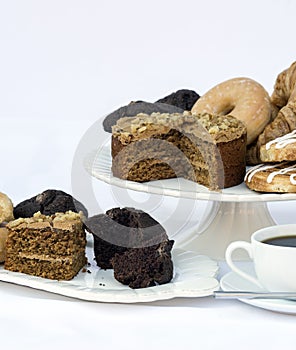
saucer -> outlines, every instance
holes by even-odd
[[[253,306],[267,310],[283,313],[290,314],[296,314],[296,301],[289,300],[275,299],[238,299],[240,301]],[[232,271],[222,277],[220,282],[220,286],[223,291],[236,291],[259,292],[266,292],[266,289],[261,288]],[[252,263],[251,263],[244,267],[244,271],[255,277],[254,267]]]

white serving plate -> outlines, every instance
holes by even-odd
[[[86,268],[91,272],[81,272],[70,281],[58,281],[5,270],[3,266],[0,266],[0,281],[8,282],[66,296],[89,301],[102,302],[127,303],[150,302],[160,300],[170,299],[178,297],[202,297],[212,295],[214,290],[219,289],[219,284],[216,278],[218,271],[218,267],[217,263],[206,256],[193,252],[173,248],[172,257],[174,265],[174,276],[171,282],[163,285],[140,289],[132,289],[116,281],[113,276],[113,270],[103,270],[99,269],[94,261],[92,238],[88,237],[88,243],[86,251],[88,260],[91,265]]]

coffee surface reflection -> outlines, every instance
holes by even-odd
[[[262,243],[263,243],[276,246],[289,247],[296,247],[296,235],[294,236],[282,236],[270,238],[262,241]]]

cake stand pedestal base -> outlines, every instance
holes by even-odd
[[[198,251],[199,253],[204,254],[216,260],[225,260],[225,251],[227,247],[231,242],[239,240],[249,241],[253,232],[264,227],[276,225],[268,210],[266,202],[222,202],[214,201],[212,206],[204,216],[196,231],[192,232],[191,236],[176,242],[180,248],[188,250]],[[234,255],[234,259],[239,260],[248,260],[249,258],[245,251],[238,250]]]

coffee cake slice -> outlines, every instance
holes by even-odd
[[[73,278],[87,262],[85,254],[86,242],[86,234],[83,227],[82,214],[78,214],[71,211],[64,213],[56,213],[55,215],[47,216],[37,212],[32,218],[20,218],[7,224],[8,234],[6,248],[7,246],[6,258],[4,268],[11,271],[19,272],[51,279],[62,280],[69,280]]]

